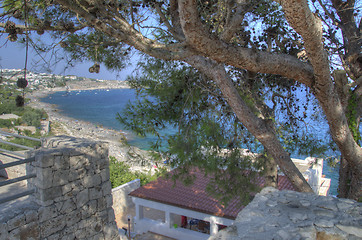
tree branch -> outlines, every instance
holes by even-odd
[[[242,28],[242,24],[241,24],[243,20],[245,15],[245,11],[243,11],[244,8],[247,3],[246,4],[246,0],[241,3],[237,3],[237,6],[234,14],[230,21],[227,21],[227,25],[226,25],[224,30],[221,36],[221,39],[226,42],[229,42],[235,34],[237,32],[241,30]]]
[[[224,66],[212,60],[199,56],[192,56],[185,61],[194,67],[214,81],[221,91],[226,100],[238,118],[249,131],[261,142],[268,152],[275,160],[282,170],[298,191],[307,192],[313,192],[313,191],[300,172],[292,161],[288,153],[284,149],[277,138],[272,126],[266,123],[269,120],[263,120],[257,117],[243,100],[234,86],[233,82],[225,70]]]
[[[157,58],[167,60],[181,60],[188,56],[195,54],[190,49],[186,48],[184,44],[162,44],[146,37],[136,30],[124,19],[117,15],[110,15],[110,11],[106,7],[98,9],[97,16],[96,16],[80,6],[69,0],[56,0],[56,1],[70,10],[77,13],[96,29],[112,37],[117,41],[123,42],[134,47],[140,51]]]
[[[57,25],[55,26],[38,26],[30,25],[27,27],[24,25],[16,24],[18,25],[15,25],[16,28],[21,30],[24,31],[28,30],[29,31],[36,31],[40,30],[51,31],[72,32],[73,34],[73,32],[81,30],[88,26],[88,24],[84,24],[76,26],[71,29],[68,29],[65,27]],[[1,23],[0,21],[0,28],[5,28],[6,23]],[[4,32],[6,31],[1,31]]]
[[[176,30],[172,27],[163,13],[161,9],[160,4],[155,4],[155,6],[156,10],[162,21],[166,26],[168,30],[173,36],[173,37],[179,41],[183,41],[185,40],[184,36],[178,34]]]
[[[220,40],[216,36],[209,33],[205,28],[200,20],[197,8],[196,0],[183,0],[179,2],[179,8],[181,24],[186,38],[186,42],[196,50],[200,52],[203,56],[208,57],[220,62],[240,68],[249,70],[253,72],[257,72],[281,75],[291,79],[294,79],[308,86],[312,85],[314,72],[310,65],[299,60],[295,57],[285,54],[275,54],[237,46]]]

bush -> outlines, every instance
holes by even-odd
[[[44,111],[37,109],[26,109],[22,117],[22,121],[28,125],[29,126],[41,127],[41,122],[40,122],[42,118],[46,117],[46,115]]]
[[[109,159],[110,159],[110,163],[109,167],[110,171],[110,179],[112,187],[113,188],[114,188],[121,185],[131,181],[137,178],[135,174],[134,174],[129,170],[129,166],[123,162],[117,161],[116,158],[111,156]]]
[[[117,187],[121,185],[136,179],[140,179],[141,185],[142,186],[148,183],[148,182],[156,180],[159,177],[163,175],[166,171],[166,169],[161,169],[158,171],[153,175],[149,173],[136,172],[132,172],[131,173],[130,168],[126,163],[119,161],[117,161],[115,157],[109,156],[110,163],[109,167],[110,171],[110,180],[113,188]]]
[[[12,121],[13,120],[7,119],[0,119],[0,128],[11,128],[13,126]]]

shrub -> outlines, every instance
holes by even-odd
[[[12,121],[13,120],[7,119],[0,119],[0,128],[11,128],[13,126]]]
[[[22,121],[28,125],[29,126],[41,127],[41,122],[40,122],[42,118],[46,117],[46,115],[44,112],[44,111],[37,109],[26,109],[22,117]]]
[[[110,156],[110,163],[109,167],[110,171],[110,179],[112,186],[112,188],[114,188],[121,185],[133,180],[137,178],[136,175],[131,172],[128,165],[123,162],[119,161],[117,161],[115,157]]]
[[[123,162],[119,161],[117,161],[115,157],[109,156],[110,163],[109,167],[110,171],[110,179],[112,186],[112,188],[114,188],[121,185],[136,179],[140,179],[141,185],[142,186],[148,183],[148,182],[156,180],[159,177],[163,175],[166,171],[166,169],[161,169],[154,174],[138,172],[131,172],[130,167],[130,166]]]

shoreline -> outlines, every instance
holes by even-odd
[[[44,110],[48,115],[48,121],[63,130],[60,132],[54,132],[54,135],[67,135],[80,138],[85,138],[97,141],[107,142],[109,146],[109,156],[114,156],[117,160],[125,162],[130,165],[132,171],[149,171],[153,166],[148,151],[140,149],[134,146],[128,145],[124,142],[128,139],[127,132],[116,130],[101,126],[97,126],[96,124],[82,120],[72,118],[65,115],[58,109],[56,105],[43,102],[40,99],[49,95],[50,94],[62,91],[79,91],[96,90],[117,89],[121,89],[118,87],[105,87],[101,86],[99,87],[91,86],[93,87],[70,88],[64,87],[49,89],[36,90],[32,92],[26,93],[25,97],[31,100],[26,104],[31,107]],[[134,159],[129,155],[138,156]],[[121,87],[124,89],[127,87]]]

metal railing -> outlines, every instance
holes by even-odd
[[[4,149],[0,148],[0,152],[5,153],[16,156],[18,160],[10,162],[4,164],[0,164],[0,170],[28,163],[35,161],[35,157],[26,158],[25,154]],[[36,189],[29,189],[21,192],[0,198],[0,204],[20,198],[34,193]],[[2,187],[22,181],[36,177],[36,174],[26,174],[26,175],[10,179],[0,182],[0,187]],[[29,137],[17,134],[5,132],[0,130],[0,135],[9,137],[13,137],[20,138],[41,142],[41,140],[36,138]],[[21,149],[30,150],[34,150],[34,148],[2,140],[0,140],[0,143],[16,147]],[[1,162],[1,156],[0,159]]]

